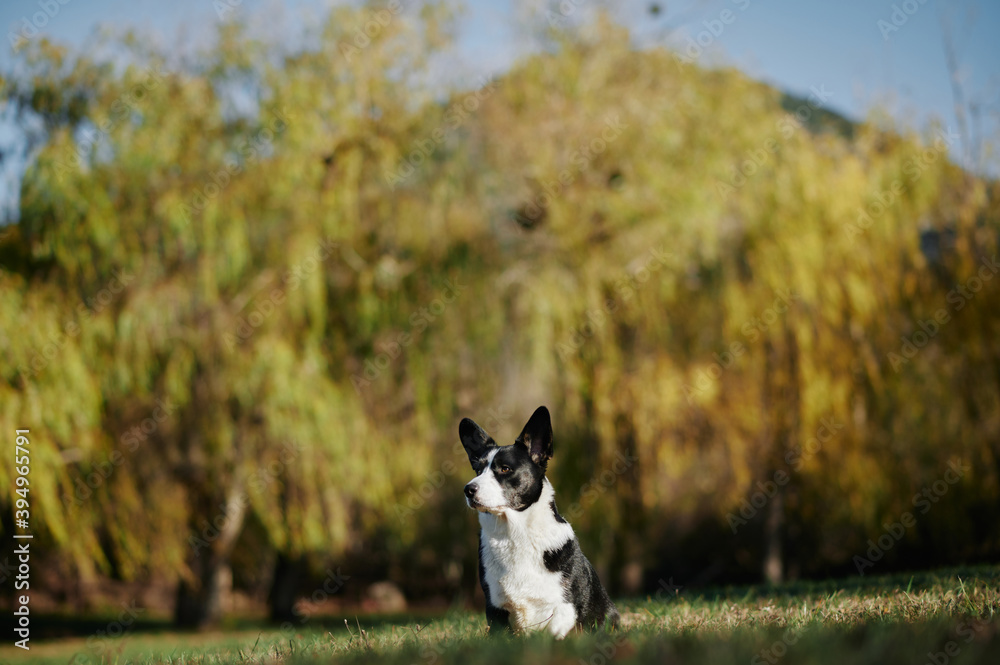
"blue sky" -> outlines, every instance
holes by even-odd
[[[980,135],[996,142],[1000,128],[1000,3],[996,0],[709,0],[660,1],[561,0],[573,20],[584,18],[600,6],[607,7],[631,30],[638,45],[664,45],[683,49],[699,36],[706,47],[697,59],[700,64],[729,64],[792,93],[807,94],[812,86],[824,86],[834,94],[829,106],[854,118],[864,118],[876,107],[886,110],[901,125],[921,129],[934,117],[953,127],[957,124],[942,41],[942,21],[950,24],[965,95],[982,108]],[[258,32],[294,37],[311,16],[320,16],[332,0],[155,0],[5,0],[0,7],[0,26],[8,34],[49,9],[40,34],[81,47],[99,25],[121,28],[132,25],[164,46],[207,44],[219,20],[214,4],[231,2]],[[471,81],[484,74],[501,72],[518,56],[536,46],[531,37],[532,27],[545,21],[538,11],[544,0],[469,0],[462,15],[454,58],[440,64],[445,75]],[[15,60],[7,38],[0,48],[0,68],[7,68]],[[11,178],[0,178],[0,199],[8,200]],[[413,11],[419,0],[401,0],[407,11]],[[999,173],[996,156],[986,168]],[[898,29],[888,32],[884,26],[893,25],[894,12]],[[661,9],[655,17],[649,10],[654,3]],[[0,130],[0,142],[10,140]]]

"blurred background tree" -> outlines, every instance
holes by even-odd
[[[21,70],[4,78],[4,95],[38,150],[23,181],[19,218],[0,240],[0,426],[33,428],[32,503],[38,545],[60,576],[48,586],[67,604],[93,604],[100,580],[159,581],[175,587],[174,618],[186,626],[217,622],[231,586],[270,597],[272,617],[288,619],[301,582],[336,560],[359,583],[390,578],[414,598],[465,598],[476,582],[475,516],[464,508],[459,489],[469,476],[454,430],[461,416],[474,417],[506,444],[538,403],[555,413],[556,456],[550,469],[562,506],[615,594],[647,592],[667,577],[688,583],[815,576],[855,570],[851,559],[905,511],[918,513],[918,524],[879,564],[884,570],[994,559],[1000,549],[1000,280],[992,281],[1000,224],[997,183],[952,164],[944,128],[913,136],[874,121],[854,124],[822,108],[821,99],[789,97],[734,70],[682,65],[667,49],[635,50],[626,30],[606,17],[546,32],[547,48],[478,88],[441,92],[427,82],[435,56],[450,40],[452,7],[431,3],[415,19],[393,16],[364,44],[355,30],[383,7],[333,10],[312,42],[291,53],[250,37],[238,21],[222,27],[212,50],[181,66],[133,37],[120,40],[126,63],[101,60],[40,40],[26,47]],[[942,478],[951,463],[966,471],[926,515],[915,510],[914,495]],[[4,534],[14,529],[10,470],[0,466]]]

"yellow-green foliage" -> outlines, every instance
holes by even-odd
[[[553,52],[529,57],[480,90],[458,90],[442,101],[424,84],[447,17],[440,6],[416,22],[397,16],[372,44],[346,58],[342,48],[368,10],[336,10],[318,32],[317,43],[288,55],[228,27],[196,68],[177,70],[132,43],[133,64],[123,70],[40,43],[26,57],[32,76],[7,80],[7,94],[46,120],[46,139],[24,179],[19,226],[2,241],[11,266],[0,274],[0,430],[32,427],[35,526],[44,542],[85,575],[92,565],[133,577],[182,567],[190,544],[234,497],[244,497],[272,547],[291,554],[336,553],[373,534],[404,549],[431,546],[437,564],[456,556],[440,538],[469,539],[465,529],[426,507],[397,519],[409,493],[451,460],[443,488],[423,505],[462,510],[457,489],[468,473],[455,444],[458,418],[506,412],[495,435],[507,443],[533,407],[544,402],[555,412],[557,444],[553,472],[564,505],[624,453],[639,459],[573,521],[600,561],[654,566],[667,539],[704,524],[729,538],[728,514],[778,470],[790,471],[785,520],[809,548],[798,554],[805,569],[844,564],[956,460],[970,467],[955,490],[907,537],[912,544],[948,540],[928,556],[942,559],[997,551],[996,511],[1000,442],[1000,280],[989,282],[959,311],[946,299],[997,251],[996,189],[951,165],[934,134],[906,137],[863,123],[846,135],[816,123],[820,110],[806,99],[787,112],[779,93],[734,71],[682,66],[666,51],[635,52],[625,31],[603,19],[582,33],[559,35]],[[914,358],[895,364],[890,356],[942,307],[952,318]],[[824,421],[844,426],[794,469],[786,460],[816,437]],[[78,326],[37,372],[30,369],[54,332],[74,320]],[[118,449],[123,459],[86,499],[77,489]],[[931,261],[921,247],[922,232],[945,237],[942,259]],[[129,437],[160,405],[172,408],[142,440]],[[892,201],[860,224],[858,211],[891,194]],[[0,467],[0,502],[10,501],[10,465]],[[104,304],[96,299],[116,278],[130,281]],[[95,126],[105,129],[96,141],[80,137]],[[470,562],[474,547],[455,549]]]

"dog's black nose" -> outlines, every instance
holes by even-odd
[[[473,498],[476,492],[476,488],[471,485],[472,484],[467,484],[464,489],[464,493],[469,499]]]

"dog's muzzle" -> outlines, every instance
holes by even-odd
[[[482,505],[475,499],[478,487],[470,482],[464,488],[464,493],[466,497],[468,506],[476,510],[482,510]]]

